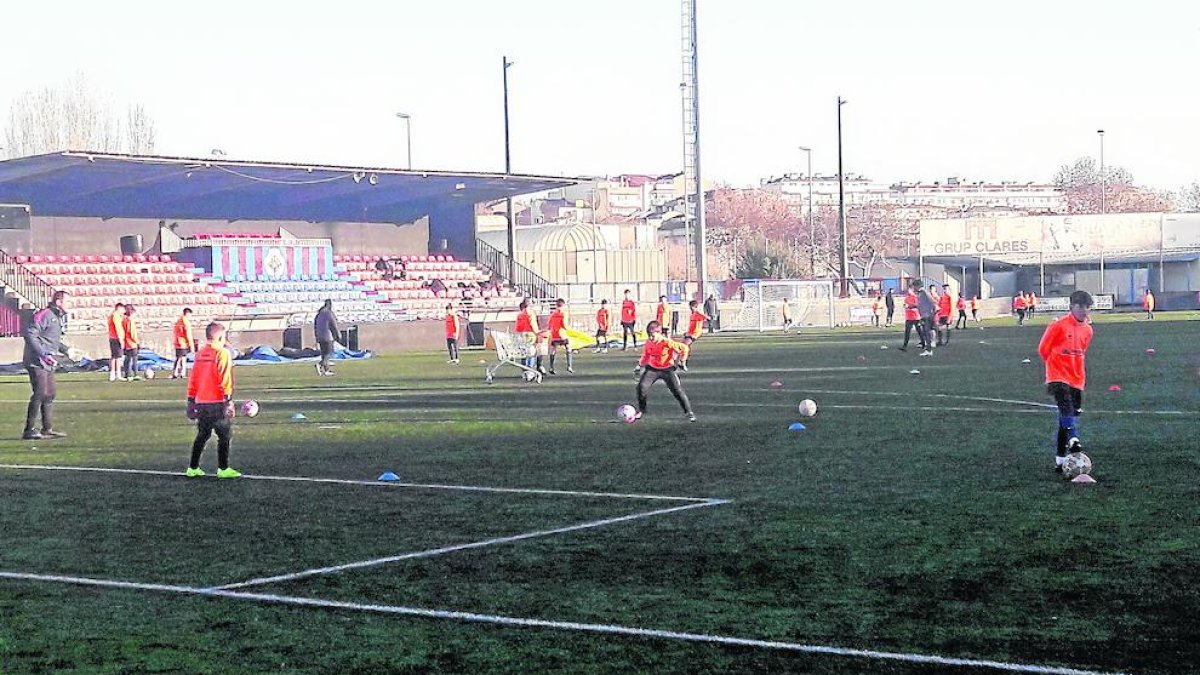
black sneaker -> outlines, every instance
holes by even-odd
[[[43,437],[41,433],[37,431],[25,431],[22,436],[22,440],[41,440]]]
[[[549,369],[547,372],[548,375],[556,375],[556,373],[554,369]]]

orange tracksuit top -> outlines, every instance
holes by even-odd
[[[566,318],[564,312],[559,309],[555,309],[550,314],[548,322],[548,328],[550,332],[550,336],[552,340],[559,340],[566,339],[563,333]]]
[[[621,308],[621,321],[624,323],[632,323],[636,321],[636,306],[633,300],[623,300]]]
[[[668,369],[675,365],[676,356],[686,359],[689,349],[685,344],[671,340],[666,337],[659,340],[647,340],[644,345],[643,354],[638,364],[659,370]]]
[[[125,333],[124,332],[124,321],[125,315],[123,311],[119,312],[115,311],[110,314],[108,321],[108,338],[111,340],[116,340],[124,346]]]
[[[198,404],[207,404],[227,402],[232,399],[233,393],[232,365],[229,351],[208,343],[197,352],[188,385],[188,398],[193,400]]]
[[[453,313],[447,313],[444,320],[445,332],[445,337],[448,339],[457,339],[460,331],[459,317]]]
[[[689,319],[689,325],[685,335],[694,338],[698,338],[702,333],[702,328],[703,322],[709,318],[706,314],[697,310],[693,310]]]
[[[610,325],[610,310],[606,307],[597,311],[596,319],[598,328],[598,330],[607,333]]]
[[[174,345],[176,349],[184,349],[191,350],[194,344],[191,326],[187,318],[181,315],[177,320],[174,326]]]
[[[1046,383],[1060,382],[1081,390],[1084,389],[1086,377],[1085,366],[1085,355],[1093,335],[1093,327],[1088,323],[1078,321],[1069,314],[1049,324],[1039,344],[1038,350],[1046,366]]]

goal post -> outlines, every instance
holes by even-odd
[[[741,307],[733,312],[731,320],[726,320],[723,312],[721,327],[722,331],[759,331],[780,330],[784,328],[784,304],[787,303],[790,317],[794,327],[811,327],[832,328],[834,324],[834,303],[835,293],[833,281],[824,280],[766,280],[753,279],[744,281],[741,287]]]

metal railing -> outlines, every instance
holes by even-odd
[[[54,291],[52,286],[43,280],[9,254],[0,249],[0,284],[11,290],[36,307],[42,307],[47,306]]]
[[[509,283],[525,297],[542,300],[550,300],[559,297],[558,287],[532,270],[518,263],[512,262],[513,278],[508,279]],[[480,239],[476,239],[476,263],[495,275],[507,278],[510,264],[510,259],[508,255]]]

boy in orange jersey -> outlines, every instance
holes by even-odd
[[[459,316],[455,313],[452,304],[447,304],[445,308],[446,312],[444,319],[445,335],[449,358],[447,363],[455,364],[459,364],[459,349],[458,340],[461,329],[461,324]]]
[[[666,320],[669,310],[669,306],[665,295],[660,295],[658,303],[656,307],[656,319],[660,324],[664,333],[669,335]]]
[[[611,310],[609,309],[607,299],[603,299],[597,312],[596,317],[597,324],[595,353],[608,353],[608,333],[611,323]]]
[[[1014,298],[1013,303],[1013,309],[1017,316],[1018,325],[1023,325],[1026,317],[1027,301],[1023,292],[1018,292]]]
[[[565,349],[567,358],[567,373],[573,373],[573,358],[565,328],[566,321],[565,302],[562,298],[555,300],[555,308],[550,314],[548,323],[549,335],[549,367],[548,374],[557,375],[554,369],[557,352],[560,346]]]
[[[926,351],[925,337],[920,314],[918,294],[922,291],[923,283],[919,280],[914,280],[910,284],[903,301],[905,316],[905,326],[903,346],[899,347],[901,351],[906,351],[913,331],[915,328],[922,352]]]
[[[687,372],[687,361],[690,354],[690,346],[702,335],[704,323],[711,318],[699,310],[698,303],[696,300],[690,300],[689,305],[690,315],[688,327],[682,340],[683,344],[688,346],[688,351],[682,354],[679,361],[679,367],[682,371]]]
[[[653,320],[647,327],[648,335],[639,364],[635,371],[638,378],[637,392],[638,408],[635,419],[640,419],[647,410],[647,396],[654,383],[659,380],[663,380],[681,407],[688,420],[694,422],[696,418],[691,408],[687,395],[683,390],[677,374],[675,364],[677,359],[686,359],[690,348],[684,343],[672,341],[663,334],[659,322]],[[695,305],[695,300],[689,304]]]
[[[197,434],[193,443],[190,462],[185,475],[190,478],[204,476],[205,472],[199,467],[200,459],[206,444],[215,430],[218,438],[218,478],[239,478],[242,474],[229,466],[229,457],[232,434],[232,422],[234,415],[232,365],[231,356],[225,345],[226,329],[222,324],[213,322],[208,325],[205,332],[207,343],[197,352],[193,369],[188,383],[187,402],[187,418],[197,422]]]
[[[1078,430],[1078,422],[1082,409],[1082,394],[1086,380],[1085,360],[1086,352],[1093,335],[1093,329],[1088,319],[1093,302],[1091,295],[1084,291],[1075,291],[1070,297],[1070,309],[1067,315],[1051,323],[1047,328],[1039,344],[1038,351],[1045,364],[1047,391],[1054,399],[1059,411],[1059,421],[1056,443],[1056,460],[1055,470],[1060,472],[1068,454],[1082,451]]]
[[[942,288],[942,292],[938,299],[937,305],[936,324],[937,339],[936,346],[941,346],[948,345],[950,341],[950,318],[953,306],[954,298],[949,285],[944,284]]]
[[[124,304],[117,302],[113,311],[108,318],[108,336],[110,349],[109,374],[109,381],[116,381],[121,367],[121,362],[124,352]]]
[[[535,345],[535,352],[538,339],[538,321],[536,312],[530,305],[527,299],[522,299],[519,306],[514,328],[514,331],[526,339],[530,345]],[[535,368],[535,357],[525,358],[524,365],[528,368]]]
[[[133,381],[137,379],[136,371],[138,352],[140,347],[138,326],[134,317],[135,307],[131,304],[125,306],[125,315],[123,319],[123,352],[124,356],[123,373],[126,381]]]
[[[955,326],[956,331],[966,329],[968,320],[966,311],[967,305],[965,297],[961,294],[957,297],[956,306],[958,314]]]
[[[1027,318],[1032,318],[1035,314],[1037,310],[1039,300],[1036,293],[1030,292],[1027,296],[1026,303],[1027,301]]]
[[[637,344],[637,340],[635,331],[636,317],[636,306],[634,302],[631,298],[631,292],[625,289],[621,309],[621,314],[620,318],[623,331],[623,344],[622,351],[628,349],[628,342],[632,335],[633,345],[636,350]]]
[[[175,355],[175,362],[171,380],[185,377],[187,356],[194,348],[194,342],[190,319],[192,312],[191,308],[184,308],[180,316],[175,323],[173,331],[173,339]]]
[[[980,300],[977,295],[972,298],[970,304],[971,314],[971,318],[978,323],[980,320],[978,315],[978,311],[980,307]]]
[[[1155,297],[1150,289],[1146,287],[1143,299],[1143,309],[1146,313],[1146,317],[1149,321],[1154,319]]]
[[[872,322],[874,327],[880,327],[881,307],[880,300],[877,295],[873,300],[871,308],[872,310]]]

